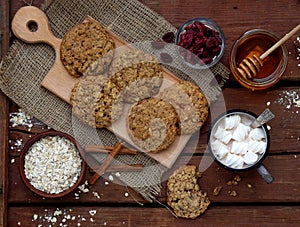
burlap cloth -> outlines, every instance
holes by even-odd
[[[89,144],[93,144],[100,139],[102,144],[109,145],[114,145],[118,140],[113,133],[105,129],[96,131],[82,124],[72,116],[71,107],[65,102],[41,86],[41,82],[52,66],[55,59],[55,55],[54,51],[50,46],[43,44],[36,44],[32,45],[16,40],[12,45],[9,53],[7,57],[1,61],[0,86],[1,90],[10,98],[27,112],[54,129],[65,132],[75,137],[78,142],[83,146]],[[69,28],[78,23],[82,22],[88,14],[112,30],[116,34],[128,42],[152,52],[148,45],[141,45],[140,42],[145,41],[161,39],[162,35],[170,31],[176,32],[176,28],[163,18],[136,0],[60,0],[55,0],[51,1],[46,1],[42,8],[48,17],[53,34],[61,39]],[[120,177],[121,181],[141,194],[146,200],[151,201],[160,193],[161,176],[166,170],[166,168],[152,159],[140,152],[138,155],[132,156],[120,155],[114,160],[113,164],[119,164],[119,162],[128,164],[141,163],[146,167],[142,172],[132,173],[120,173]],[[211,86],[211,78],[203,81],[206,76],[205,70],[194,70],[178,62],[179,68],[168,67],[174,74],[183,79],[192,79],[197,82],[201,81],[201,89],[209,88],[204,92],[212,102],[221,92],[220,86]],[[221,75],[224,81],[228,78],[229,73],[228,69],[219,63],[211,69],[214,75],[218,74]],[[170,50],[176,65],[177,55]],[[97,156],[98,162],[106,156]],[[193,79],[186,75],[194,75]]]

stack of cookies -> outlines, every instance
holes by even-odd
[[[188,218],[194,219],[199,216],[205,212],[210,203],[206,193],[203,193],[200,189],[197,181],[201,174],[196,170],[196,166],[192,165],[183,166],[176,170],[169,178],[167,184],[168,194],[167,201],[168,205],[172,208],[177,217]]]
[[[95,22],[86,22],[75,26],[68,31],[62,41],[61,48],[61,60],[70,75],[81,78],[73,88],[70,101],[74,115],[78,117],[83,123],[95,128],[107,128],[123,114],[123,102],[133,104],[129,111],[127,119],[127,130],[132,141],[144,151],[157,153],[166,149],[174,142],[177,134],[192,134],[201,128],[208,116],[208,102],[198,86],[188,81],[180,81],[162,91],[157,97],[153,97],[159,93],[163,80],[163,70],[156,57],[138,50],[126,50],[115,56],[115,43],[103,26]]]

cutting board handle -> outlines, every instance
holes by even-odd
[[[44,12],[38,8],[33,6],[26,6],[19,9],[15,15],[12,21],[12,30],[15,36],[27,43],[45,43],[49,44],[54,47],[60,46],[61,40],[55,37],[51,31],[48,19]],[[30,25],[34,25],[37,27],[36,30],[31,30]]]

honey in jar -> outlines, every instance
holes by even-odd
[[[235,79],[242,85],[252,90],[260,90],[265,89],[275,84],[282,76],[285,70],[287,63],[287,55],[286,50],[284,46],[280,46],[270,54],[262,61],[263,65],[255,76],[254,78],[248,79],[245,78],[238,73],[237,68],[244,58],[251,57],[254,55],[260,56],[275,44],[279,39],[278,37],[266,30],[260,29],[255,29],[245,33],[237,40],[232,48],[229,62],[231,71]]]

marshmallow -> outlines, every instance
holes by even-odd
[[[266,150],[267,144],[266,137],[266,133],[263,128],[251,128],[250,124],[254,121],[249,118],[242,115],[235,114],[224,118],[223,120],[218,123],[217,127],[214,131],[213,137],[214,139],[211,144],[211,147],[217,159],[225,165],[234,169],[242,169],[248,166],[256,163]]]
[[[232,135],[230,131],[225,130],[223,127],[219,126],[218,127],[214,135],[214,137],[221,141],[222,142],[226,144],[228,144],[231,139],[232,139]]]
[[[225,129],[232,129],[238,126],[238,125],[241,121],[241,117],[240,116],[235,114],[236,115],[231,115],[227,117],[224,118],[224,125]]]
[[[250,127],[245,125],[241,123],[236,127],[236,128],[233,133],[232,138],[237,141],[241,141],[245,139],[248,135],[249,130],[250,132]]]
[[[258,159],[258,155],[252,152],[248,152],[244,155],[243,159],[245,163],[251,165],[255,163]]]
[[[249,134],[249,137],[254,140],[258,140],[259,141],[266,138],[265,134],[262,128],[254,128],[256,129],[252,129]]]
[[[231,165],[237,161],[240,157],[240,156],[234,154],[228,153],[225,159],[224,161],[223,159],[223,162],[225,165],[230,167]]]
[[[231,151],[231,153],[242,155],[246,153],[248,149],[248,143],[246,142],[240,141],[242,142],[234,141],[233,140]]]
[[[242,157],[239,157],[231,166],[231,168],[238,169],[242,169],[244,165],[244,161]]]
[[[223,159],[226,154],[229,153],[229,150],[226,145],[225,145],[221,142],[218,140],[214,141],[211,145],[211,146],[215,154],[219,159]]]
[[[255,153],[262,154],[264,153],[266,149],[266,144],[267,146],[266,142],[262,141],[260,141],[250,140],[248,144],[248,151],[254,152]]]

